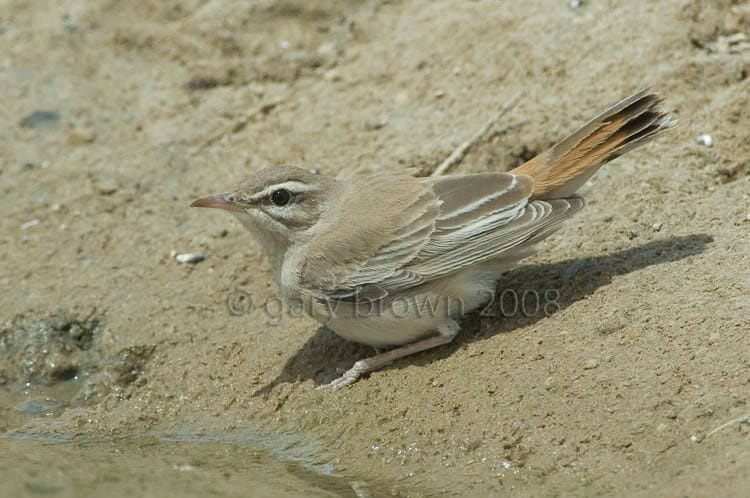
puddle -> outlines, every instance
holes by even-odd
[[[33,496],[73,497],[86,496],[106,496],[110,498],[141,496],[164,496],[203,497],[211,495],[234,497],[356,497],[348,480],[314,472],[297,463],[283,462],[246,444],[228,444],[220,442],[172,442],[150,437],[132,439],[77,442],[59,442],[39,440],[17,434],[10,438],[0,439],[0,496],[12,497]]]
[[[138,378],[153,351],[152,346],[133,346],[110,356],[104,355],[99,345],[101,321],[94,318],[76,318],[64,312],[39,320],[28,320],[18,316],[0,330],[0,497],[45,496],[59,497],[104,496],[111,498],[139,496],[162,496],[201,497],[212,495],[252,497],[327,497],[382,496],[361,483],[334,474],[334,465],[321,458],[319,448],[299,435],[267,434],[249,427],[225,432],[200,431],[193,428],[171,429],[169,433],[134,434],[116,438],[64,435],[46,436],[44,427],[55,422],[66,408],[94,402],[107,393],[118,393]],[[35,433],[23,432],[29,421]]]
[[[364,497],[386,495],[358,482],[353,483],[348,478],[334,475],[334,464],[321,458],[319,447],[294,434],[263,434],[249,428],[238,428],[229,432],[215,432],[181,428],[159,433],[134,434],[113,438],[62,434],[48,435],[43,433],[47,422],[53,425],[68,403],[60,400],[69,399],[81,384],[70,381],[49,386],[35,386],[19,390],[0,386],[0,497],[45,496],[61,497],[102,496],[113,498],[139,496],[165,496],[202,497],[212,495],[234,497]],[[29,421],[34,428],[34,433],[23,432]]]

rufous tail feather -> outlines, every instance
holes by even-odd
[[[532,199],[547,199],[571,197],[603,164],[649,142],[674,126],[677,122],[673,116],[659,109],[662,99],[660,95],[647,90],[643,90],[619,102],[593,119],[551,148],[511,171],[511,173],[529,175],[534,181]]]

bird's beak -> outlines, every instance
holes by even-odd
[[[230,211],[245,212],[244,208],[236,203],[227,199],[230,194],[218,194],[216,195],[210,196],[198,199],[192,202],[191,207],[216,208],[222,209]]]

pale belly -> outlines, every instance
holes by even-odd
[[[349,303],[336,302],[312,306],[310,315],[345,339],[378,347],[408,344],[425,337],[450,330],[455,333],[457,319],[491,300],[499,275],[493,272],[489,274],[481,269],[476,272],[464,272],[447,279],[397,294],[375,302],[367,302],[356,305]]]

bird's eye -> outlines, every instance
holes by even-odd
[[[279,189],[272,192],[271,196],[271,200],[275,205],[280,206],[284,206],[290,202],[292,195],[290,191],[286,189]]]

